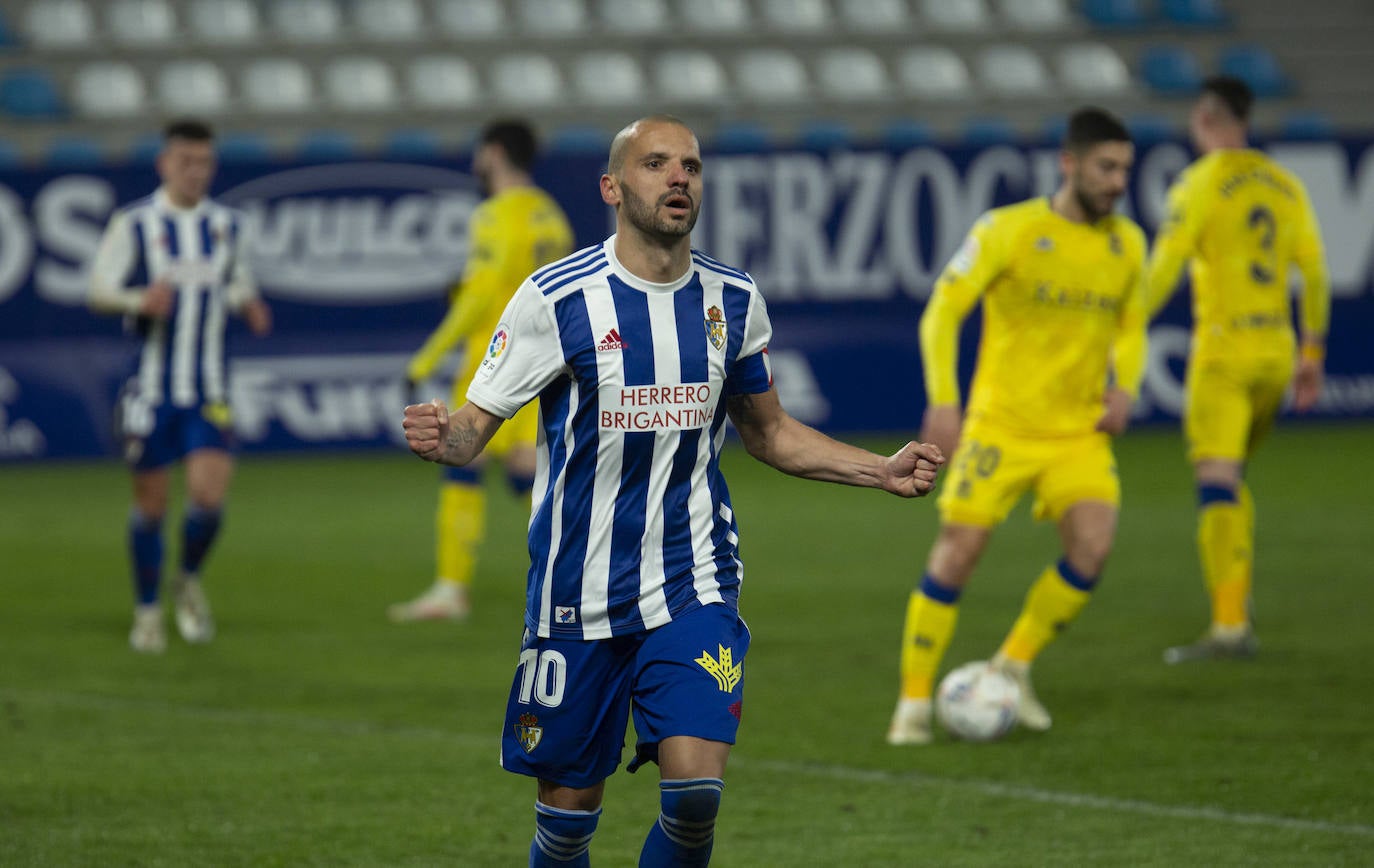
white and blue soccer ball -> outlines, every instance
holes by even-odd
[[[939,683],[935,703],[936,718],[949,733],[960,739],[977,742],[992,741],[1009,733],[1016,724],[1020,690],[1015,680],[985,661],[975,661],[961,665],[947,674]]]

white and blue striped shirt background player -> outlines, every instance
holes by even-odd
[[[165,405],[188,408],[204,404],[223,404],[227,399],[225,336],[227,315],[258,296],[248,265],[241,214],[206,198],[189,210],[175,207],[162,189],[119,210],[111,218],[93,263],[90,303],[94,309],[136,317],[144,288],[158,281],[168,281],[176,292],[175,308],[170,320],[139,322],[142,344],[132,384],[139,404],[149,408]]]
[[[515,292],[467,396],[475,405],[506,418],[537,396],[540,410],[538,465],[529,531],[531,561],[525,626],[543,636],[595,639],[650,630],[702,605],[721,602],[736,610],[743,568],[737,552],[737,528],[718,458],[725,438],[726,398],[733,394],[766,392],[771,385],[766,353],[772,330],[763,299],[749,276],[693,250],[693,269],[672,284],[653,284],[633,276],[615,259],[615,236],[537,271]]]

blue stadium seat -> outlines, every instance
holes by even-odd
[[[769,150],[773,143],[773,137],[763,125],[755,122],[738,121],[725,123],[718,127],[711,142],[712,150],[733,153],[755,153]]]
[[[350,133],[334,130],[317,130],[306,134],[297,145],[296,152],[297,158],[307,162],[322,162],[345,161],[356,158],[360,155],[361,149],[356,139]]]
[[[443,149],[438,135],[430,130],[420,129],[403,129],[390,132],[383,146],[383,154],[388,158],[402,160],[408,159],[431,160],[439,158]]]
[[[75,137],[65,137],[54,140],[49,146],[45,155],[47,166],[60,169],[85,169],[99,166],[107,162],[106,156],[98,143],[94,140]]]
[[[583,125],[571,125],[554,131],[548,145],[549,151],[556,154],[569,155],[603,155],[608,151],[613,135],[598,127]]]
[[[1143,0],[1084,0],[1081,13],[1094,25],[1101,28],[1127,30],[1142,29],[1152,24],[1152,15]]]
[[[29,68],[10,69],[0,81],[0,111],[12,117],[37,120],[55,120],[66,116],[66,108],[53,79],[43,70]]]
[[[1322,111],[1292,111],[1281,119],[1280,135],[1283,139],[1299,141],[1315,141],[1330,140],[1336,136],[1337,128],[1333,119]]]
[[[1068,116],[1060,115],[1049,117],[1043,124],[1041,134],[1045,141],[1056,146],[1061,144],[1067,132],[1068,124]]]
[[[1218,66],[1221,73],[1242,79],[1251,87],[1257,97],[1272,97],[1284,95],[1291,89],[1291,83],[1282,68],[1276,56],[1267,48],[1257,45],[1242,44],[1225,47],[1220,56]]]
[[[851,126],[843,122],[824,120],[812,120],[803,124],[797,136],[797,144],[804,149],[827,152],[834,150],[842,150],[850,148],[854,145],[856,138],[855,132]]]
[[[1227,26],[1232,22],[1229,15],[1219,0],[1160,0],[1160,10],[1164,21],[1171,25],[1200,28],[1218,28]]]
[[[1011,143],[1019,138],[1016,130],[1008,119],[998,116],[974,116],[966,120],[962,131],[961,140],[963,144],[976,147],[986,147]]]
[[[157,133],[147,133],[134,142],[128,153],[128,160],[137,165],[152,165],[163,146],[162,136]]]
[[[21,167],[23,161],[19,151],[15,146],[8,142],[0,141],[0,170],[15,170]]]
[[[254,133],[232,133],[221,136],[217,143],[217,153],[220,162],[225,164],[267,162],[275,158],[268,140],[264,136]]]
[[[1138,146],[1145,146],[1179,138],[1182,130],[1166,116],[1152,113],[1140,113],[1129,116],[1125,122],[1134,143]]]
[[[1197,57],[1189,50],[1174,45],[1154,45],[1145,49],[1140,58],[1140,75],[1148,87],[1161,96],[1192,96],[1198,92],[1203,78],[1202,69]]]
[[[909,119],[897,119],[889,122],[883,126],[880,135],[882,143],[889,148],[902,150],[935,144],[938,138],[933,128],[927,122]]]
[[[10,26],[6,15],[0,10],[0,46],[14,46],[20,44],[20,40],[16,36],[13,30]]]

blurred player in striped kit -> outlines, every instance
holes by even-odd
[[[473,171],[488,198],[473,214],[469,226],[468,257],[460,283],[452,289],[452,308],[411,361],[406,374],[413,393],[416,384],[430,377],[448,352],[460,346],[464,355],[453,389],[455,407],[466,393],[504,308],[517,287],[534,270],[572,252],[572,230],[557,203],[533,183],[530,173],[537,152],[534,131],[522,120],[495,121],[483,130],[473,161]],[[465,618],[469,612],[469,588],[485,526],[486,498],[482,476],[484,459],[465,467],[445,467],[436,520],[436,577],[432,586],[415,599],[389,607],[389,617],[396,622]],[[484,458],[499,458],[513,491],[527,495],[534,481],[538,410],[531,403],[503,427],[484,452]]]
[[[232,473],[232,430],[227,398],[225,339],[228,314],[241,315],[256,336],[271,330],[270,308],[260,299],[247,265],[245,240],[240,215],[206,197],[216,169],[213,135],[207,124],[187,119],[168,125],[156,164],[162,185],[151,195],[119,210],[112,216],[93,262],[89,306],[98,312],[123,315],[141,343],[136,370],[120,395],[117,431],[134,478],[129,533],[136,601],[130,644],[138,652],[159,653],[165,649],[165,628],[159,598],[163,556],[162,525],[168,507],[170,464],[184,459],[187,490],[175,611],[177,628],[186,642],[203,643],[214,638],[214,621],[199,579],[203,562],[220,529],[222,509]]]
[[[503,725],[502,766],[538,780],[530,866],[586,866],[607,779],[620,763],[629,716],[639,737],[630,771],[649,761],[660,765],[661,810],[642,847],[640,866],[703,866],[710,860],[726,762],[740,722],[749,634],[737,611],[743,573],[736,522],[719,464],[727,413],[751,456],[791,475],[918,496],[930,491],[942,455],[933,446],[909,443],[889,458],[835,441],[793,419],[780,406],[766,360],[771,327],[763,298],[748,275],[690,248],[690,234],[701,204],[703,166],[695,134],[675,117],[655,116],[636,121],[616,135],[600,185],[602,199],[616,211],[616,235],[533,273],[515,293],[489,343],[464,404],[450,413],[441,401],[406,407],[404,424],[410,447],[422,458],[454,466],[468,465],[520,407],[537,400],[541,427],[529,544],[531,554],[524,636]]]

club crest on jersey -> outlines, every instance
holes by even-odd
[[[578,621],[575,607],[567,607],[559,606],[555,608],[555,621],[559,624],[574,624]]]
[[[1115,233],[1110,233],[1108,240],[1109,248],[1112,253],[1117,256],[1121,256],[1123,252],[1123,245],[1119,235]]]
[[[721,691],[730,693],[742,678],[742,663],[734,664],[732,649],[718,644],[718,657],[714,657],[707,651],[703,651],[702,655],[694,660],[713,677]]]
[[[1049,252],[1053,250],[1054,246],[1053,242],[1048,236],[1042,236],[1036,240],[1035,245],[1036,250],[1043,252]]]
[[[538,746],[542,739],[544,728],[538,725],[538,719],[534,714],[524,713],[518,719],[518,723],[513,726],[518,742],[527,753],[531,753]]]
[[[725,348],[727,337],[727,327],[721,309],[713,304],[706,312],[705,325],[710,342],[718,351]]]

